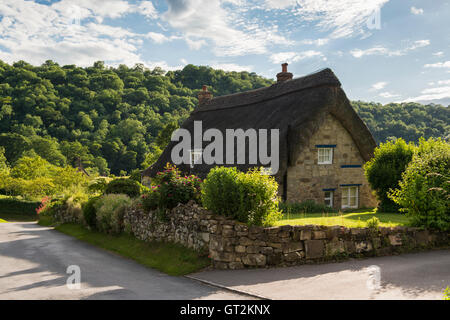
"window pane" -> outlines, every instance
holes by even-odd
[[[352,187],[351,189],[350,187],[350,196],[352,197],[356,197],[356,189],[357,191],[356,187]]]
[[[356,206],[356,198],[355,197],[351,197],[350,200],[350,206]]]

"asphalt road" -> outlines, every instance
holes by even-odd
[[[0,299],[232,299],[241,300],[249,297],[222,290],[182,277],[173,277],[145,267],[133,261],[102,250],[46,227],[42,227],[33,222],[26,223],[0,223]],[[76,265],[80,267],[81,289],[70,289],[66,284],[67,278],[72,275],[66,273],[69,265]]]
[[[355,299],[359,300],[378,299],[433,299],[442,300],[444,289],[450,285],[450,250],[437,250],[426,252],[374,258],[316,265],[305,265],[286,268],[268,269],[226,270],[215,270],[192,274],[191,277],[255,295],[269,299],[293,299],[297,300],[310,299]]]

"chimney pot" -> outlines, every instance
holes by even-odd
[[[284,63],[280,66],[282,66],[282,70],[281,72],[277,74],[277,82],[283,82],[287,80],[291,80],[293,78],[293,74],[289,72],[287,72],[287,69],[288,63]]]
[[[208,91],[207,85],[203,85],[202,88],[202,89],[198,94],[198,96],[199,106],[204,104],[211,100],[213,96],[212,97],[212,93]]]

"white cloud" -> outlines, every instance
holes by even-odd
[[[162,43],[174,40],[174,39],[178,39],[181,37],[173,36],[169,36],[169,37],[161,33],[153,32],[148,32],[145,36],[145,37],[150,39],[159,44]]]
[[[378,94],[380,95],[378,96],[385,98],[396,98],[401,96],[398,94],[393,93],[389,92],[383,92]]]
[[[199,50],[201,47],[206,45],[208,43],[203,39],[199,39],[193,40],[189,38],[186,38],[185,40],[188,45],[190,49],[195,50]]]
[[[389,82],[382,82],[384,81],[375,83],[372,85],[370,90],[368,91],[375,91],[383,89],[388,83]]]
[[[421,8],[415,8],[413,5],[410,10],[412,14],[416,15],[420,15],[424,13],[424,10]]]
[[[450,68],[450,61],[446,61],[444,62],[440,62],[432,64],[425,64],[424,67],[427,68]]]
[[[215,69],[220,69],[226,71],[235,71],[239,72],[244,71],[251,71],[253,68],[253,66],[245,66],[232,63],[214,63],[210,66]]]
[[[312,50],[307,50],[309,51],[295,52],[281,52],[273,54],[270,56],[270,60],[275,64],[286,62],[295,62],[309,58],[316,57],[323,57],[323,55],[321,52]]]
[[[401,49],[393,50],[387,48],[382,46],[377,46],[364,50],[358,49],[354,49],[350,51],[351,55],[356,58],[360,58],[364,56],[376,55],[395,56],[402,56],[406,54],[410,51],[416,50],[416,49],[430,45],[430,40],[417,40],[411,44]]]
[[[444,52],[441,51],[433,53],[434,56],[443,56],[444,54]]]
[[[167,0],[169,8],[163,17],[172,27],[183,33],[187,43],[192,49],[197,49],[206,44],[206,41],[213,43],[213,52],[218,56],[237,56],[247,54],[259,54],[266,53],[270,44],[282,44],[286,45],[294,43],[279,34],[276,26],[268,27],[263,27],[253,22],[245,21],[238,16],[239,10],[224,9],[220,0],[186,0],[182,1],[174,0]],[[238,5],[240,2],[228,2],[229,5]]]
[[[318,46],[322,46],[328,43],[329,41],[329,39],[327,38],[320,38],[318,39],[307,39],[300,41],[301,44],[314,45]]]
[[[179,70],[183,69],[184,65],[179,65],[173,66],[169,65],[166,61],[160,60],[162,61],[147,61],[143,64],[148,68],[153,69],[156,67],[159,67],[164,70],[167,71],[172,71]]]
[[[64,0],[51,4],[42,4],[31,1],[17,0],[1,0],[0,5],[0,47],[0,58],[10,63],[19,60],[24,60],[36,65],[41,64],[46,60],[51,59],[61,64],[75,64],[83,66],[92,65],[93,61],[102,60],[109,64],[114,65],[121,63],[132,65],[142,61],[137,46],[141,45],[145,35],[141,35],[117,26],[113,26],[103,23],[104,18],[116,19],[130,13],[138,13],[148,17],[156,17],[151,12],[151,6],[148,1],[143,1],[133,4],[120,0],[108,0],[94,1],[82,0],[76,1]]]
[[[321,0],[266,0],[265,5],[267,9],[277,9],[292,12],[299,17],[302,21],[312,22],[316,22],[319,28],[326,31],[331,31],[330,38],[337,38],[348,37],[356,35],[362,35],[368,32],[367,23],[368,19],[378,12],[389,0],[341,0],[337,1]]]
[[[421,95],[415,97],[411,97],[404,100],[404,102],[419,101],[429,101],[445,99],[450,98],[450,86],[445,86],[443,87],[438,87],[430,88],[426,89],[421,92]]]

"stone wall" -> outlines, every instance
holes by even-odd
[[[220,269],[236,269],[250,267],[286,266],[354,257],[385,255],[411,251],[436,246],[450,246],[449,233],[424,230],[408,227],[380,228],[376,230],[361,228],[330,227],[311,225],[306,226],[252,227],[214,214],[192,202],[185,205],[180,205],[166,213],[166,217],[163,221],[157,212],[145,213],[142,209],[136,208],[128,210],[125,214],[124,221],[126,230],[142,240],[149,241],[166,241],[179,243],[203,253],[208,254],[211,259],[213,267]]]
[[[309,146],[305,147],[299,156],[294,166],[288,168],[287,177],[287,201],[292,202],[300,202],[311,199],[318,203],[324,203],[324,193],[323,189],[335,189],[333,203],[336,210],[341,208],[341,184],[360,184],[359,189],[359,203],[358,207],[376,207],[377,204],[366,178],[362,167],[354,167],[340,168],[344,165],[364,165],[364,160],[351,136],[338,120],[329,113],[323,120],[319,130],[312,136],[309,142]],[[333,164],[318,164],[318,153],[316,145],[337,145],[333,150]]]

